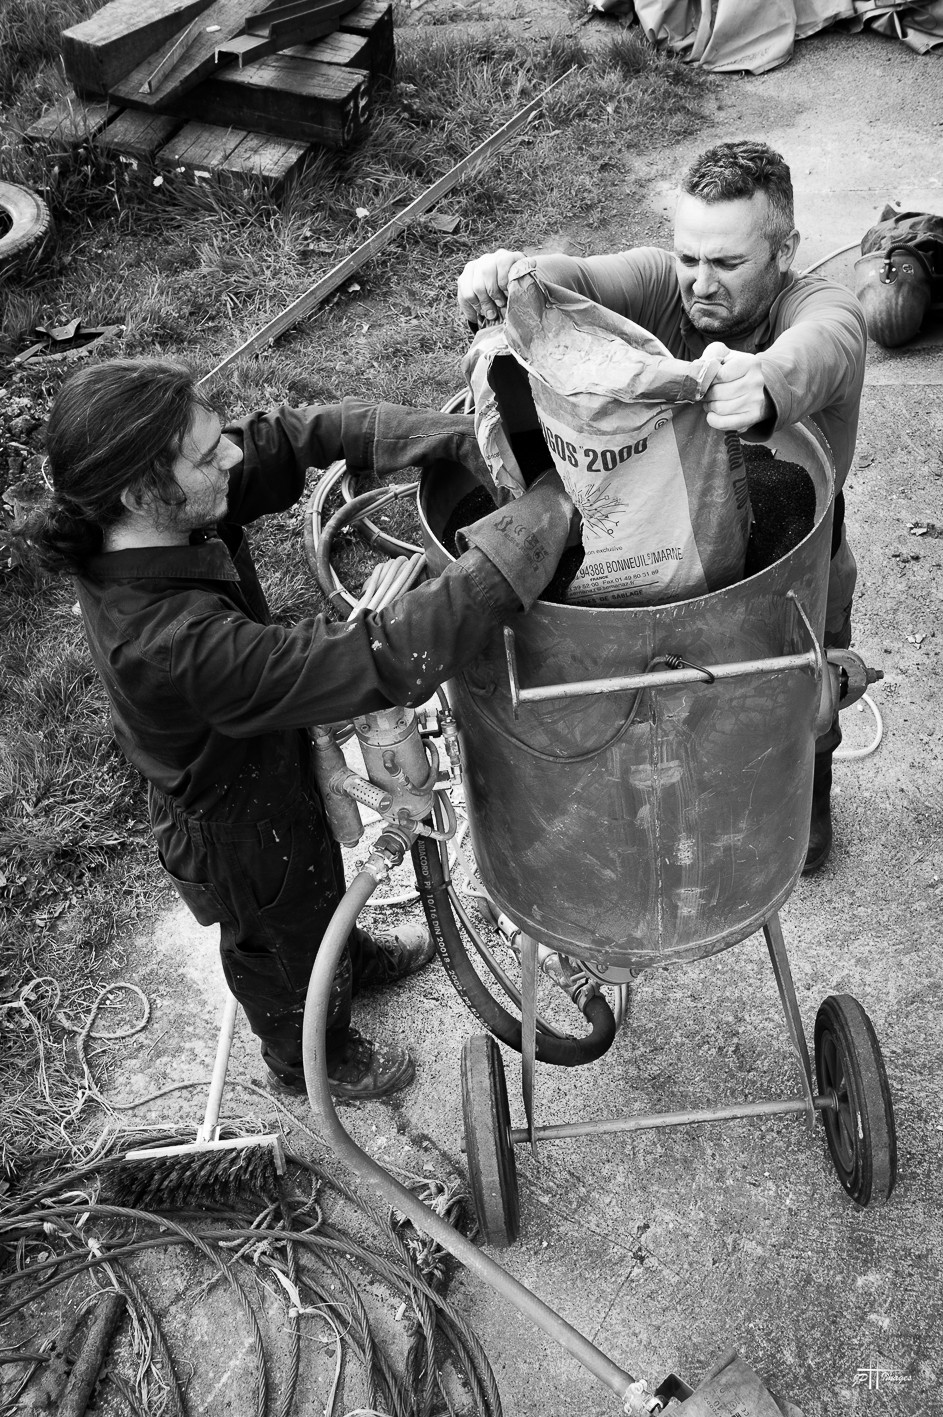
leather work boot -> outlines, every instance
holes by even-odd
[[[407,1048],[381,1047],[363,1036],[354,1028],[350,1028],[348,1039],[338,1054],[328,1061],[328,1079],[332,1094],[339,1101],[353,1102],[380,1099],[407,1087],[415,1077],[415,1065]],[[284,1067],[279,1075],[270,1069],[269,1082],[273,1090],[305,1094],[306,1088],[303,1067]]]
[[[814,765],[810,833],[806,859],[802,874],[806,876],[816,873],[824,866],[830,854],[832,843],[832,828],[830,806],[830,795],[832,783],[832,749],[815,754]]]
[[[389,984],[414,974],[430,963],[435,955],[435,946],[425,925],[404,924],[377,937],[361,932],[361,948],[359,972],[355,977],[355,993]]]

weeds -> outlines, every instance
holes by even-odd
[[[58,235],[50,260],[18,283],[0,281],[0,493],[40,459],[42,414],[68,365],[14,371],[10,361],[39,322],[124,325],[101,355],[165,354],[186,359],[204,374],[555,79],[576,68],[530,126],[481,171],[455,188],[438,207],[459,219],[453,236],[419,220],[272,349],[233,366],[212,390],[232,416],[279,401],[327,402],[347,394],[439,407],[461,386],[460,360],[469,336],[453,310],[455,278],[471,255],[492,247],[606,249],[661,235],[643,202],[634,171],[635,154],[664,147],[699,121],[712,80],[652,51],[632,32],[620,32],[608,48],[590,54],[574,39],[519,45],[506,32],[455,41],[426,25],[399,51],[397,83],[380,102],[369,137],[351,154],[323,153],[275,199],[260,182],[235,190],[216,182],[194,185],[111,162],[93,143],[69,155],[28,150],[16,137],[66,87],[57,56],[58,31],[96,8],[93,0],[7,0],[0,10],[0,101],[5,113],[0,175],[41,189],[53,211]],[[90,668],[69,582],[40,581],[0,558],[0,1031],[0,1086],[8,1100],[2,1118],[8,1160],[65,1144],[61,1117],[72,1117],[68,1020],[87,1004],[101,963],[114,970],[119,944],[162,890],[148,838],[144,787],[114,747],[103,691]],[[252,529],[257,560],[275,615],[286,622],[324,608],[303,556],[300,508]],[[22,998],[31,979],[67,980],[54,1007],[44,985]]]

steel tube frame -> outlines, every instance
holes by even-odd
[[[605,1133],[633,1132],[693,1124],[790,1114],[806,1114],[809,1104],[802,1098],[788,1100],[737,1104],[709,1110],[647,1115],[540,1126],[533,1128],[536,1141],[587,1136]],[[837,1099],[831,1094],[811,1099],[814,1111],[835,1110]],[[530,1141],[530,1132],[525,1128],[511,1128],[510,1133],[511,1142],[516,1145]]]

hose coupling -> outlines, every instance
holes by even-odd
[[[460,786],[463,780],[463,770],[461,748],[458,733],[458,725],[454,715],[451,711],[442,710],[439,715],[439,721],[443,744],[448,759],[450,780],[453,785]]]
[[[584,1012],[587,1001],[601,992],[596,982],[566,956],[538,942],[537,953],[537,963],[542,972],[555,984]],[[509,917],[502,912],[497,915],[496,925],[508,945],[521,960],[522,954],[521,931]]]
[[[397,826],[388,826],[377,839],[372,850],[361,869],[371,875],[378,884],[386,880],[392,871],[401,865],[415,838],[415,834],[406,832]]]
[[[660,1398],[652,1393],[650,1386],[646,1380],[642,1379],[631,1383],[623,1395],[623,1411],[624,1417],[647,1417],[651,1414],[662,1412],[664,1405]]]

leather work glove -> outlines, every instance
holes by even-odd
[[[473,475],[476,480],[487,485],[489,481],[487,469],[478,447],[473,418],[467,415],[423,410],[390,403],[371,405],[352,398],[344,398],[343,403],[342,437],[345,455],[351,473],[371,468],[380,476],[410,466],[425,466],[438,462],[459,464]]]
[[[458,532],[456,536],[457,549],[462,552],[472,547],[479,549],[495,565],[517,594],[525,610],[530,608],[551,579],[566,545],[574,512],[573,505],[555,469],[541,475],[523,495]]]

